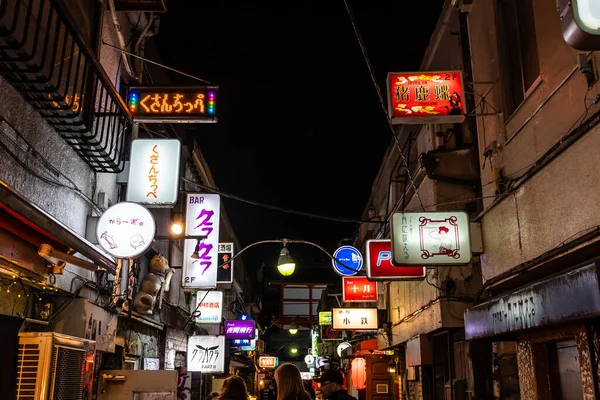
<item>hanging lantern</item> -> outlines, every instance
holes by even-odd
[[[366,388],[366,362],[364,358],[358,357],[353,360],[351,364],[351,375],[352,383],[353,387],[359,390]]]

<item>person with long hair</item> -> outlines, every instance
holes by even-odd
[[[275,372],[275,378],[277,385],[277,400],[312,400],[311,396],[305,389],[304,384],[299,369],[294,364],[288,363],[284,363],[279,366]]]
[[[238,376],[234,375],[224,380],[223,386],[216,400],[248,400],[249,397],[246,384],[244,380]]]

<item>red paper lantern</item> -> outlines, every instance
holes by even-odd
[[[351,364],[351,376],[353,387],[360,390],[366,388],[366,362],[364,358],[360,357],[354,359]]]

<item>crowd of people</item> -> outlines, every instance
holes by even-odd
[[[289,363],[281,364],[276,370],[275,373],[276,392],[274,400],[314,400],[318,399],[337,400],[357,400],[353,396],[349,395],[343,386],[344,380],[344,376],[340,371],[334,370],[325,371],[320,377],[314,379],[314,381],[320,384],[319,390],[314,394],[311,387],[307,388],[302,379],[299,369],[293,364]],[[219,393],[215,392],[211,393],[206,400],[249,400],[249,395],[245,381],[240,376],[231,376],[225,380],[222,388]]]

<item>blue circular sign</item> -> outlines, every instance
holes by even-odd
[[[361,270],[363,263],[363,257],[359,250],[352,246],[343,246],[338,248],[333,255],[334,259],[332,262],[334,270],[341,276],[352,276],[356,274]]]

